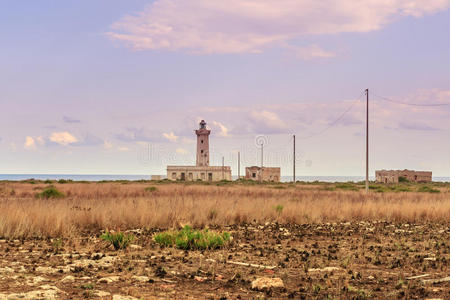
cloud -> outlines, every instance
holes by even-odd
[[[105,142],[100,138],[90,133],[87,133],[84,138],[80,141],[72,142],[71,144],[74,146],[93,146],[104,145]]]
[[[143,127],[139,128],[131,127],[125,129],[125,131],[115,135],[115,138],[123,142],[159,142],[166,141],[166,139],[160,134],[162,133],[155,130],[149,130]]]
[[[42,136],[38,136],[36,139],[36,142],[40,145],[42,146],[45,145],[45,140]]]
[[[103,144],[103,146],[105,149],[109,149],[113,148],[113,144],[110,142],[106,140],[105,140]]]
[[[219,136],[226,137],[230,136],[229,135],[229,130],[226,126],[219,122],[215,121],[212,122],[214,126],[218,127],[220,129]]]
[[[49,140],[60,145],[66,146],[70,144],[73,144],[78,142],[78,139],[68,132],[66,131],[62,132],[53,132],[50,137]]]
[[[225,1],[215,0],[156,0],[147,6],[143,12],[126,16],[111,26],[111,31],[107,33],[111,39],[122,42],[135,50],[158,50],[185,51],[204,54],[221,53],[258,53],[271,46],[280,46],[284,47],[294,40],[315,35],[330,35],[344,33],[358,33],[378,30],[402,17],[412,16],[417,18],[444,10],[449,7],[450,0],[407,0],[387,1],[365,0],[356,1],[350,0],[229,0]],[[299,56],[308,59],[315,57],[331,57],[332,54],[320,49],[318,45],[312,45],[299,50]]]
[[[285,132],[288,127],[284,121],[280,119],[277,113],[271,111],[265,110],[254,110],[250,112],[249,120],[253,124],[253,128],[254,132],[265,133],[280,133]]]
[[[36,144],[34,138],[30,136],[26,136],[25,142],[24,144],[24,148],[28,150],[32,150],[36,149]]]
[[[324,50],[319,46],[315,44],[313,44],[308,46],[302,47],[290,47],[291,50],[298,59],[309,60],[317,58],[332,58],[336,56],[336,54],[332,52]]]
[[[174,142],[176,142],[178,138],[178,136],[177,136],[172,132],[168,133],[163,133],[163,136],[168,140]]]
[[[399,129],[409,130],[428,131],[437,131],[440,129],[431,126],[425,123],[419,122],[414,122],[416,121],[411,122],[407,121],[409,122],[403,122],[399,123]]]
[[[67,116],[63,116],[63,121],[66,123],[81,123],[81,121],[77,119],[72,118]]]
[[[182,148],[178,148],[177,150],[176,148],[176,153],[183,155],[189,154],[188,153],[188,151],[187,150]]]

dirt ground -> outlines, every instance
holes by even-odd
[[[360,222],[356,223],[333,223],[309,225],[280,225],[276,223],[238,225],[211,229],[230,232],[234,240],[224,249],[203,251],[184,251],[172,248],[161,248],[153,239],[155,231],[133,230],[136,240],[127,250],[117,251],[95,236],[83,239],[45,240],[0,240],[0,299],[80,299],[84,298],[121,299],[254,299],[274,298],[315,299],[450,299],[449,263],[450,259],[450,229],[448,224],[393,224],[385,222]],[[280,278],[283,286],[268,288],[251,286],[257,278]]]

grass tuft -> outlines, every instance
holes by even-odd
[[[155,235],[155,241],[159,244],[163,246],[175,246],[180,249],[186,250],[209,249],[215,249],[220,248],[230,241],[231,235],[227,232],[219,233],[207,230],[194,230],[189,226],[185,226],[184,228],[178,231],[168,231],[161,233]]]
[[[50,186],[46,188],[41,192],[36,195],[37,198],[43,198],[47,199],[54,198],[61,198],[65,197],[64,193],[60,192],[59,190],[52,186]]]
[[[100,238],[112,244],[115,250],[122,250],[127,248],[133,241],[135,237],[131,234],[125,234],[121,232],[113,233],[106,231],[105,233],[100,236]]]

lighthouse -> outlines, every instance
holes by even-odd
[[[196,132],[197,138],[197,147],[196,166],[209,166],[209,136],[211,131],[206,128],[206,123],[203,119],[199,124],[199,129],[194,131]]]

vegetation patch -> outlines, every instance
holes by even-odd
[[[185,226],[184,228],[178,231],[168,231],[161,233],[155,235],[155,241],[159,244],[163,246],[175,246],[180,249],[186,250],[207,249],[215,249],[220,248],[224,246],[230,241],[231,235],[227,232],[219,233],[207,230],[194,230],[189,226]]]
[[[153,186],[152,186],[145,188],[145,191],[148,192],[156,192],[157,191],[157,187]]]
[[[336,184],[336,188],[339,189],[353,191],[359,191],[360,188],[356,185],[353,183],[338,183],[340,184]]]
[[[440,193],[440,190],[432,188],[433,187],[426,186],[422,186],[416,191],[420,192],[431,193]]]
[[[131,234],[125,234],[121,232],[114,233],[107,231],[105,233],[100,236],[100,238],[112,244],[115,250],[122,250],[127,248],[133,241],[135,237]]]
[[[41,192],[36,195],[37,198],[43,198],[47,199],[54,198],[62,198],[66,195],[54,187],[52,186],[50,186],[46,188]]]

